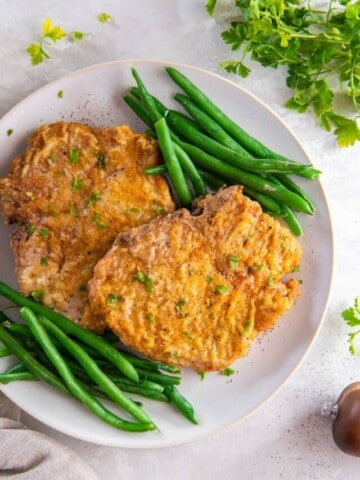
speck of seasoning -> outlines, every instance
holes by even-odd
[[[201,381],[203,381],[205,379],[207,372],[203,371],[199,372],[198,371],[198,375],[200,376]]]
[[[180,358],[180,356],[178,352],[174,352],[174,354],[173,352],[171,356],[173,356],[171,357],[175,359]]]
[[[70,149],[69,154],[69,159],[71,164],[74,165],[78,163],[79,163],[80,159],[80,150],[77,148],[72,148],[74,149]]]
[[[106,228],[107,224],[102,220],[101,219],[97,213],[96,212],[93,216],[92,214],[92,220],[99,229],[103,229]]]
[[[35,232],[36,228],[36,226],[34,225],[30,225],[26,227],[26,231],[27,233],[32,234]]]
[[[146,319],[150,322],[149,323],[153,324],[155,320],[155,318],[153,314],[149,313],[146,315]]]
[[[260,265],[257,265],[256,269],[258,270],[256,271],[260,271],[259,272],[263,270],[264,266],[263,264],[258,264]]]
[[[273,286],[275,282],[274,281],[273,277],[269,277],[267,282],[269,286]]]
[[[72,187],[71,189],[73,193],[75,193],[80,189],[83,187],[84,183],[85,182],[81,179],[75,178],[72,183]]]
[[[304,283],[302,279],[298,279],[298,283],[302,285]]]
[[[254,324],[254,320],[252,319],[248,319],[246,323],[243,328],[243,329],[241,333],[244,334],[245,334],[249,333],[252,329]]]
[[[45,293],[43,288],[41,288],[36,290],[35,290],[30,293],[30,296],[35,300],[33,301],[39,302]]]
[[[220,374],[224,376],[228,376],[226,377],[233,375],[235,372],[235,370],[229,367],[228,367],[224,368],[224,369],[220,371]]]
[[[43,256],[42,256],[40,260],[40,264],[43,265],[48,265],[48,258]]]
[[[229,264],[231,268],[235,268],[239,262],[239,257],[235,255],[231,255],[229,259]]]
[[[105,155],[103,154],[99,151],[98,151],[94,153],[94,155],[97,159],[97,166],[102,169],[105,168],[106,164],[106,162]]]
[[[57,93],[57,97],[62,99],[64,95],[64,91],[63,90],[59,90]]]
[[[90,207],[94,205],[94,203],[95,203],[101,199],[101,194],[97,192],[91,192],[90,197],[88,202],[88,206]]]
[[[228,287],[224,285],[218,284],[219,285],[215,285],[214,289],[214,293],[222,295],[227,294],[229,293],[229,289]]]
[[[50,233],[51,232],[47,229],[44,229],[44,228],[40,230],[40,236],[44,238],[45,238],[49,237]]]
[[[118,307],[118,303],[124,301],[124,297],[120,296],[122,295],[118,295],[111,293],[109,294],[108,294],[106,299],[106,303],[109,307],[113,309],[117,309]]]
[[[206,280],[208,283],[212,282],[213,278],[211,275],[206,275]]]
[[[13,134],[14,130],[11,128],[9,128],[6,133],[7,133],[8,138],[9,137]]]
[[[175,306],[175,310],[179,312],[180,311],[181,311],[188,301],[188,300],[184,298],[184,299],[179,300],[176,304]]]
[[[134,280],[135,280],[143,284],[148,292],[152,292],[154,287],[153,278],[151,275],[145,275],[143,272],[139,271],[133,275]]]

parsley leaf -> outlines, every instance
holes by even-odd
[[[112,17],[108,14],[104,12],[98,15],[98,21],[102,23],[112,22]]]
[[[346,309],[341,313],[343,320],[351,327],[360,327],[360,299],[358,296],[354,301],[354,306]],[[360,333],[360,329],[356,331],[348,334],[348,338],[349,346],[349,351],[353,354],[360,354],[360,347],[356,345],[356,341],[359,340],[358,334]]]

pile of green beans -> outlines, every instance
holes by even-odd
[[[146,132],[158,139],[165,164],[145,170],[146,175],[166,174],[181,206],[189,207],[195,198],[228,185],[241,184],[244,188],[244,193],[261,205],[264,211],[276,217],[281,217],[296,236],[302,235],[303,231],[295,212],[299,212],[311,215],[315,212],[315,205],[305,191],[288,176],[296,175],[312,180],[317,178],[321,172],[310,165],[293,161],[273,151],[251,136],[232,120],[183,74],[173,67],[165,67],[166,71],[174,82],[184,91],[173,96],[187,113],[170,110],[155,97],[149,93],[136,70],[132,67],[132,73],[136,81],[137,87],[132,87],[124,97],[125,102],[150,129]]]
[[[152,431],[157,428],[154,422],[139,403],[128,396],[127,393],[139,395],[149,399],[171,403],[182,415],[193,423],[198,425],[198,419],[193,407],[188,400],[181,395],[176,386],[181,383],[181,370],[177,367],[139,357],[128,352],[122,352],[111,342],[118,340],[110,335],[99,336],[77,325],[62,315],[24,296],[4,283],[0,281],[0,295],[10,300],[20,308],[20,315],[25,323],[15,323],[0,311],[0,341],[3,345],[0,349],[0,357],[15,355],[19,363],[0,374],[0,383],[6,384],[15,381],[42,381],[66,395],[72,395],[100,419],[113,427],[130,432],[143,432]],[[123,418],[109,410],[99,399],[105,399],[113,403],[128,415],[130,419]]]

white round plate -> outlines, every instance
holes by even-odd
[[[157,424],[160,431],[140,434],[123,432],[104,424],[77,402],[38,382],[20,382],[0,387],[5,394],[26,412],[45,424],[73,437],[103,445],[132,448],[151,448],[175,445],[195,440],[242,419],[268,399],[279,389],[300,364],[316,336],[326,309],[331,284],[333,260],[333,243],[330,216],[322,188],[318,181],[302,181],[301,183],[316,203],[318,212],[313,216],[300,215],[305,234],[301,239],[304,253],[300,271],[294,275],[303,280],[302,293],[294,308],[280,320],[274,329],[262,335],[253,345],[247,357],[234,363],[235,375],[228,377],[215,373],[208,374],[203,381],[194,371],[184,371],[180,390],[194,405],[200,419],[199,426],[191,424],[169,405],[158,402],[144,400],[145,407]],[[130,70],[130,66],[135,66],[150,91],[168,105],[175,105],[171,97],[178,89],[162,68],[170,62],[134,60],[100,64],[74,72],[40,89],[21,102],[0,120],[0,176],[6,176],[11,159],[25,149],[27,137],[40,125],[58,121],[79,121],[100,127],[125,123],[140,131],[144,131],[144,126],[127,107],[122,97],[134,83]],[[219,76],[191,66],[171,64],[183,72],[231,117],[245,129],[271,148],[298,161],[309,162],[308,157],[295,137],[272,111],[254,97],[233,83]],[[0,225],[0,279],[16,287],[13,256],[9,246],[9,226]],[[11,359],[0,360],[0,372],[10,365]],[[0,299],[0,309],[9,304],[4,299]],[[12,135],[6,136],[7,129],[13,129]],[[63,99],[58,96],[59,90],[63,90]]]

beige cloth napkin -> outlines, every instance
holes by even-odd
[[[0,392],[0,479],[21,480],[97,480],[98,478],[94,471],[81,460],[76,453],[52,439],[41,433],[30,430],[20,422],[20,409],[13,404],[7,397]]]

